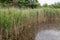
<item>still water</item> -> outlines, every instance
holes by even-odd
[[[35,37],[35,40],[60,40],[60,31],[58,30],[42,30],[38,32]]]

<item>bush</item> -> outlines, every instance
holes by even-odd
[[[10,6],[10,3],[11,5],[16,7],[17,6],[17,7],[23,7],[24,5],[25,7],[35,8],[40,5],[39,4],[37,0],[32,1],[32,0],[17,0],[17,1],[13,2],[13,0],[0,0],[0,3],[2,3],[5,6],[9,5],[8,7]],[[12,4],[11,3],[12,3]],[[6,4],[6,5],[5,5]]]

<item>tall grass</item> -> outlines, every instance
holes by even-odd
[[[34,9],[26,9],[22,10],[24,9],[11,8],[7,8],[5,9],[1,8],[0,11],[0,40],[33,40],[35,35],[35,31],[37,30],[37,26],[41,24],[41,23],[45,23],[48,22],[46,23],[54,22],[58,22],[56,21],[60,22],[60,9],[54,9],[48,8]]]

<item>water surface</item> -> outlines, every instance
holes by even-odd
[[[42,30],[38,32],[35,37],[35,40],[60,40],[60,30]]]

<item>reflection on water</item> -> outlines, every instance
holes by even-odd
[[[35,40],[60,40],[60,31],[58,30],[41,30],[43,31],[39,31],[36,35]]]

